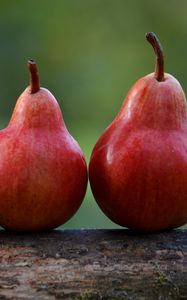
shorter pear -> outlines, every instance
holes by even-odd
[[[89,175],[92,191],[100,207],[109,218],[115,222],[125,227],[138,231],[154,232],[179,227],[187,222],[187,105],[184,93],[178,81],[172,76],[164,72],[164,61],[162,48],[157,38],[154,33],[148,33],[146,37],[153,47],[157,56],[157,60],[155,73],[152,73],[138,80],[129,92],[123,105],[119,113],[112,123],[105,131],[99,139],[94,148],[91,156],[89,168]]]
[[[27,62],[30,75],[30,84],[19,98],[14,109],[11,119],[7,128],[0,131],[0,226],[10,230],[27,231],[35,231],[52,229],[66,222],[77,210],[80,206],[85,194],[87,185],[87,169],[85,159],[79,146],[69,133],[64,122],[59,105],[52,94],[46,89],[40,87],[39,78],[36,63],[31,60]]]

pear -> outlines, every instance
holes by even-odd
[[[181,226],[187,222],[187,105],[185,96],[181,86],[177,80],[172,76],[164,72],[164,59],[162,47],[158,39],[154,33],[150,32],[146,34],[147,41],[153,46],[157,58],[155,72],[148,75],[138,80],[130,90],[117,116],[100,137],[95,146],[92,153],[89,166],[89,176],[92,192],[98,204],[103,211],[111,220],[120,225],[136,231],[149,232],[157,232]]]
[[[30,74],[30,84],[21,95],[17,101],[10,121],[6,129],[0,131],[0,226],[10,230],[27,231],[35,231],[52,229],[64,223],[77,211],[85,195],[87,183],[87,169],[85,159],[79,146],[69,133],[64,122],[59,105],[53,95],[46,89],[40,87],[37,65],[33,60],[28,60],[28,67]]]

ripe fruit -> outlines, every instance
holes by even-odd
[[[150,74],[138,80],[129,92],[123,105],[119,113],[110,126],[107,128],[99,139],[94,148],[91,156],[89,168],[89,175],[92,191],[99,205],[104,212],[110,219],[119,224],[138,231],[155,232],[181,226],[187,222],[187,106],[184,93],[178,81],[172,76],[164,72],[164,67],[163,52],[160,44],[153,32],[146,35],[148,41],[152,44],[156,54],[157,60],[155,73]]]
[[[30,73],[30,84],[18,99],[8,127],[0,132],[0,225],[6,229],[31,231],[52,229],[64,223],[76,212],[80,205],[85,194],[87,183],[87,171],[85,159],[80,148],[75,140],[71,136],[67,130],[58,104],[53,95],[46,89],[40,87],[37,67],[34,61],[30,60],[28,66]]]

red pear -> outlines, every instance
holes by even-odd
[[[116,223],[136,231],[153,232],[165,230],[181,226],[187,222],[187,105],[184,93],[178,81],[172,76],[164,72],[164,61],[162,48],[157,38],[153,32],[146,35],[147,40],[151,43],[155,51],[157,58],[155,73],[150,74],[138,80],[129,92],[118,115],[111,124],[104,132],[94,147],[90,160],[89,171],[90,182],[93,194],[100,207],[107,216]]]
[[[28,66],[30,73],[30,84],[18,99],[8,127],[0,132],[0,226],[12,230],[31,231],[52,229],[66,222],[78,209],[84,197],[87,184],[87,172],[86,163],[82,152],[79,146],[69,133],[64,122],[59,105],[52,94],[46,89],[40,87],[38,73],[36,63],[30,59]]]

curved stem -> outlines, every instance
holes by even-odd
[[[30,84],[31,94],[33,94],[39,91],[40,89],[40,84],[38,70],[37,66],[35,62],[36,61],[30,60],[28,60],[28,64],[27,64],[29,72],[30,72]]]
[[[146,35],[146,37],[147,41],[151,44],[155,52],[157,58],[156,62],[155,71],[155,76],[158,81],[164,81],[164,57],[162,45],[161,45],[159,40],[156,35],[152,32],[148,32]]]

